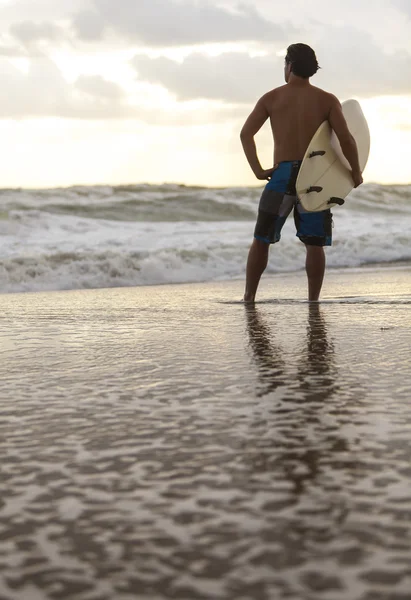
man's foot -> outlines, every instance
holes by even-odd
[[[244,303],[250,304],[255,303],[255,296],[253,296],[245,294],[243,300]]]

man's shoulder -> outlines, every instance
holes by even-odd
[[[332,104],[336,102],[339,102],[338,98],[333,94],[321,88],[315,86],[311,86],[318,94],[319,96],[330,104]]]
[[[281,94],[282,90],[286,89],[287,88],[287,84],[280,86],[274,88],[266,93],[265,96],[270,97],[270,98],[279,94]]]
[[[260,101],[268,106],[270,106],[275,99],[280,95],[281,95],[281,90],[287,86],[281,86],[276,88],[275,88],[265,93],[260,99]]]

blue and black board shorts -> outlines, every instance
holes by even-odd
[[[298,237],[305,245],[320,246],[332,246],[332,215],[329,209],[319,212],[309,212],[304,209],[298,199],[296,191],[296,180],[302,161],[286,161],[278,164],[263,192],[260,200],[257,221],[254,233],[256,239],[269,244],[280,241],[282,228],[292,209],[294,209],[294,219]]]

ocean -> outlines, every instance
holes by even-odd
[[[44,190],[0,189],[0,285],[3,293],[136,286],[160,284],[216,281],[242,278],[262,188],[214,188],[192,187],[174,184],[154,185],[139,185],[75,187]],[[411,185],[386,186],[375,184],[365,184],[350,195],[344,207],[334,207],[334,245],[327,252],[328,268],[350,268],[379,263],[387,264],[411,260]],[[304,268],[304,249],[295,236],[293,221],[290,217],[284,229],[281,242],[273,249],[267,271],[273,273],[298,271]]]
[[[0,599],[15,600],[184,600],[410,600],[411,584],[411,358],[411,186],[367,185],[353,192],[344,207],[334,209],[334,246],[327,251],[329,269],[320,303],[307,303],[303,245],[295,238],[293,219],[287,221],[282,241],[272,250],[268,272],[260,287],[256,306],[241,303],[245,264],[262,187],[213,189],[166,185],[77,187],[41,191],[3,190],[0,218],[1,267],[0,460],[2,467],[0,514]]]

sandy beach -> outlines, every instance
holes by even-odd
[[[263,278],[258,302],[253,308],[242,305],[243,281],[1,295],[0,422],[1,492],[0,501],[0,598],[6,600],[74,599],[79,600],[233,599],[238,600],[411,600],[411,267],[329,270],[320,304],[306,303],[305,273],[289,273]]]

